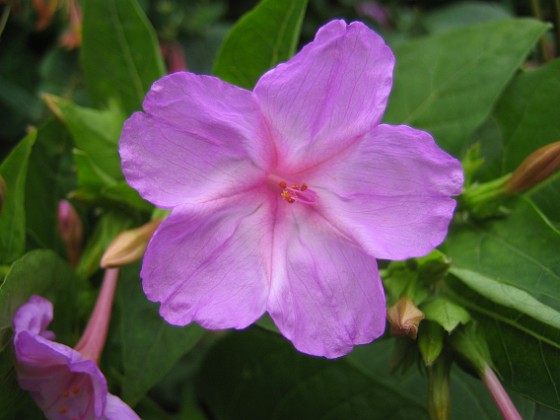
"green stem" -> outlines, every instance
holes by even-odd
[[[545,62],[549,61],[550,59],[546,45],[546,39],[544,34],[539,41],[539,45],[541,53],[542,60]],[[543,21],[540,7],[540,0],[531,0],[531,6],[534,17],[538,20]]]
[[[4,9],[0,18],[0,39],[2,35],[6,25],[11,9],[11,1],[6,4],[6,5]]]

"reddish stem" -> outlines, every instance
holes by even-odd
[[[91,315],[85,330],[82,335],[75,349],[81,353],[84,358],[92,360],[98,363],[105,343],[111,314],[112,305],[119,273],[119,269],[115,268],[106,270],[100,292],[94,309]]]
[[[501,413],[505,420],[522,420],[522,418],[499,380],[491,368],[486,364],[484,367],[484,371],[482,377],[484,383],[488,389]]]

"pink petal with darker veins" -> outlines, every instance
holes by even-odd
[[[123,171],[129,184],[138,190],[142,197],[160,207],[167,208],[190,202],[204,201],[234,194],[249,188],[264,177],[263,169],[267,169],[274,158],[272,144],[268,137],[268,132],[252,93],[209,76],[200,76],[183,72],[170,75],[154,83],[144,102],[145,113],[138,112],[126,121],[121,136],[120,149]]]
[[[343,150],[376,125],[383,115],[391,88],[394,57],[390,49],[380,37],[359,21],[347,25],[342,19],[328,23],[319,30],[314,41],[306,46],[288,62],[281,64],[261,77],[255,88],[255,93],[266,117],[270,123],[278,151],[281,168],[289,172],[315,165]]]

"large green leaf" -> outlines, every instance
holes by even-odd
[[[155,32],[135,0],[87,0],[84,6],[83,23],[82,63],[85,80],[90,94],[98,105],[107,105],[111,98],[117,99],[127,114],[140,109],[145,94],[153,82],[164,74],[164,68]]]
[[[504,149],[499,163],[503,174],[513,171],[531,152],[549,143],[560,141],[560,120],[559,116],[560,102],[560,58],[536,70],[524,72],[516,77],[507,89],[497,104],[494,114],[503,134]]]
[[[495,278],[487,277],[472,271],[454,268],[450,271],[455,277],[448,280],[449,290],[454,299],[469,309],[479,321],[490,352],[493,364],[501,375],[506,386],[544,405],[560,410],[560,327],[560,312],[556,311],[533,298],[526,292],[503,283]]]
[[[35,129],[23,139],[12,151],[0,166],[0,174],[4,179],[7,189],[6,195],[0,215],[0,263],[10,263],[23,254],[25,247],[26,226],[25,211],[25,198],[27,173],[29,158],[32,148],[37,136],[37,132]]]
[[[335,419],[350,418],[354,419],[371,418],[373,412],[377,418],[401,419],[406,418],[428,418],[423,400],[400,387],[386,382],[384,377],[371,376],[344,360],[328,360],[307,356],[295,351],[291,345],[277,335],[263,330],[255,329],[233,334],[216,345],[210,352],[199,374],[198,392],[201,399],[216,419],[262,418],[271,419],[298,418],[306,419],[325,418]]]
[[[456,267],[473,271],[485,276],[519,288],[527,292],[540,301],[558,310],[560,309],[560,267],[559,261],[560,233],[552,229],[549,224],[528,200],[521,199],[507,218],[478,223],[472,222],[453,228],[445,243],[446,251]]]
[[[170,325],[164,321],[158,313],[158,305],[148,301],[142,290],[139,278],[139,265],[133,265],[122,270],[120,282],[117,293],[117,300],[120,310],[119,327],[124,375],[122,379],[122,394],[127,403],[134,405],[147,393],[149,389],[162,379],[179,359],[194,346],[203,334],[203,330],[195,324],[183,328]]]
[[[336,360],[329,360],[307,356],[295,351],[292,346],[279,336],[264,330],[254,328],[247,331],[235,333],[221,340],[209,353],[199,373],[197,390],[201,400],[216,419],[260,418],[267,419],[299,418],[350,419],[429,419],[426,407],[428,379],[416,369],[411,369],[404,373],[392,372],[395,339],[379,340],[369,345],[359,346],[347,357]],[[487,419],[498,420],[500,415],[488,392],[481,381],[453,367],[451,374],[451,420]],[[534,403],[513,395],[514,401],[525,419],[539,419],[534,416]]]
[[[535,43],[549,26],[534,20],[526,19],[512,19],[479,24],[400,45],[395,48],[396,64],[393,90],[385,117],[386,122],[408,124],[431,132],[442,147],[453,154],[459,154],[464,150],[467,141],[476,129],[487,119],[500,95]]]
[[[118,150],[118,143],[125,116],[119,108],[113,104],[105,110],[99,110],[82,107],[62,98],[50,97],[50,102],[55,106],[62,119],[66,123],[74,141],[75,146],[92,159],[103,173],[116,180],[123,179]]]
[[[529,191],[527,195],[546,219],[553,227],[555,229],[560,231],[560,171],[552,178],[535,188]]]
[[[30,156],[26,189],[25,207],[26,215],[26,229],[28,237],[27,247],[38,247],[56,250],[60,253],[64,252],[58,229],[57,207],[60,200],[66,198],[66,194],[75,187],[75,177],[71,152],[71,140],[67,130],[59,121],[52,119],[38,129],[37,139]]]
[[[255,8],[240,19],[227,36],[219,52],[214,68],[214,74],[226,81],[247,88],[252,88],[262,74],[280,62],[286,61],[294,54],[307,4],[307,0],[263,0]]]

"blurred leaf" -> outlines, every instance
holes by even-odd
[[[142,211],[151,212],[154,208],[154,206],[141,198],[137,191],[132,188],[124,181],[121,181],[102,189],[100,193],[101,199],[126,205],[134,209]]]
[[[0,263],[10,263],[23,254],[25,247],[26,226],[25,209],[25,193],[27,173],[29,158],[38,133],[35,129],[23,139],[10,153],[0,166],[0,174],[4,179],[7,189],[6,197],[0,215]]]
[[[104,187],[114,184],[117,181],[99,167],[95,161],[85,152],[78,149],[74,149],[73,154],[77,172],[79,185],[87,189],[97,190]]]
[[[57,120],[51,119],[38,129],[37,138],[29,159],[28,177],[26,184],[25,210],[26,214],[26,228],[28,236],[28,249],[31,244],[37,247],[53,249],[60,253],[64,250],[58,231],[57,209],[58,204],[75,185],[75,175],[73,171],[73,161],[71,153],[71,140],[66,128]]]
[[[463,1],[434,9],[434,11],[425,16],[423,20],[424,24],[431,33],[440,33],[454,30],[460,27],[479,23],[489,21],[505,19],[513,17],[511,11],[505,8],[503,5],[495,3],[487,3],[479,1]]]
[[[560,140],[560,121],[559,117],[560,101],[560,59],[557,59],[535,70],[525,72],[517,76],[509,86],[497,104],[494,115],[503,133],[504,149],[499,162],[501,169],[501,174],[512,172],[530,153],[547,144]]]
[[[443,328],[438,323],[427,320],[423,320],[420,325],[417,341],[418,343],[418,348],[426,365],[428,366],[432,365],[439,356],[443,348],[444,332]]]
[[[423,304],[420,308],[425,314],[426,319],[436,322],[444,328],[449,334],[460,324],[466,324],[470,319],[469,313],[462,307],[443,297],[437,297]]]
[[[126,215],[116,211],[112,211],[105,214],[101,217],[96,225],[95,229],[87,244],[81,257],[77,271],[81,274],[88,277],[100,268],[101,257],[112,241],[120,232],[130,228],[133,224],[133,220]]]
[[[560,311],[560,263],[558,250],[560,249],[560,233],[552,229],[528,200],[521,199],[507,218],[480,223],[470,222],[452,229],[445,243],[445,251],[452,260],[455,267],[472,271],[479,274],[516,287],[525,291],[543,303]]]
[[[557,327],[559,313],[527,297],[526,293],[509,286],[501,284],[493,278],[486,278],[468,271],[452,269],[456,278],[450,278],[448,282],[450,292],[455,300],[467,307],[475,318],[479,321],[478,326],[482,332],[491,356],[492,361],[506,386],[539,403],[560,411],[559,381],[560,373],[560,331]],[[466,342],[457,342],[457,349],[467,350]],[[472,288],[473,285],[489,296],[483,296]],[[495,302],[495,293],[501,293],[500,302]]]
[[[194,323],[186,327],[173,326],[165,322],[158,312],[158,305],[148,301],[142,290],[139,278],[139,265],[122,268],[120,282],[117,293],[117,300],[120,310],[120,341],[122,345],[122,358],[124,370],[124,375],[122,379],[122,395],[124,400],[131,405],[135,405],[152,387],[164,377],[178,360],[192,348],[203,335],[204,330]]]
[[[395,48],[396,64],[393,90],[385,117],[386,122],[405,124],[430,131],[442,147],[452,154],[458,155],[466,149],[467,141],[476,129],[487,119],[504,88],[527,56],[537,40],[549,26],[532,19],[513,19],[485,23],[399,45]]]
[[[199,373],[198,388],[199,396],[214,417],[220,419],[261,418],[272,419],[295,418],[336,418],[369,419],[374,412],[377,418],[427,418],[427,413],[422,401],[403,390],[385,382],[385,378],[366,374],[343,359],[331,360],[310,357],[299,353],[288,343],[279,336],[260,330],[254,329],[230,335],[217,344],[210,352]]]
[[[0,287],[0,331],[4,333],[11,328],[13,313],[34,294],[42,296],[50,300],[54,306],[54,320],[50,327],[57,335],[57,341],[71,345],[75,344],[74,340],[78,338],[77,329],[80,319],[76,316],[83,312],[78,294],[82,291],[87,290],[87,283],[76,275],[72,268],[56,254],[49,250],[36,250],[28,253],[21,258],[14,262]],[[5,344],[2,337],[0,348]]]
[[[89,92],[96,103],[105,107],[111,98],[117,99],[126,114],[139,110],[145,95],[153,82],[164,74],[164,67],[155,33],[149,22],[135,0],[117,0],[95,1],[85,1],[83,13],[82,65],[85,79]]]
[[[64,99],[48,95],[48,101],[67,125],[76,146],[92,160],[100,170],[113,179],[118,180],[123,179],[120,163],[120,157],[118,151],[118,143],[125,116],[113,102],[108,109],[98,110],[82,107]]]
[[[560,231],[560,172],[546,182],[533,189],[527,194],[531,201],[539,210],[546,219],[546,220],[552,224],[554,228]]]
[[[299,38],[301,27],[307,4],[307,0],[263,0],[255,8],[240,19],[226,37],[217,57],[213,73],[225,81],[247,88],[252,88],[261,75],[280,62],[288,60],[294,54]]]

